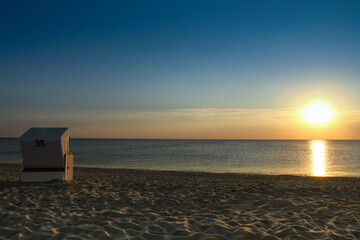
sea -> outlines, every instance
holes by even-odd
[[[70,141],[70,151],[74,156],[74,166],[81,167],[116,168],[157,170],[188,171],[223,173],[237,173],[314,176],[351,176],[360,177],[360,140],[161,140],[139,139],[72,139]],[[22,163],[22,157],[18,138],[0,138],[0,163]]]

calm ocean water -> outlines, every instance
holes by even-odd
[[[306,175],[317,176],[360,176],[360,141],[323,141],[289,140],[136,140],[114,139],[70,139],[70,150],[74,155],[75,166],[85,166],[109,168],[122,168],[189,171],[220,172],[253,173]],[[13,163],[22,163],[22,158],[18,139],[0,138],[0,162]]]

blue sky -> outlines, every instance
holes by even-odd
[[[59,125],[71,125],[77,137],[133,137],[130,130],[123,133],[121,129],[113,135],[109,129],[102,135],[98,132],[87,135],[89,129],[99,128],[103,125],[120,126],[129,129],[128,123],[118,122],[115,116],[120,113],[135,113],[173,111],[177,109],[281,109],[297,108],[312,98],[323,98],[342,108],[352,111],[359,111],[360,101],[358,94],[360,87],[360,1],[105,1],[0,1],[1,34],[0,43],[0,110],[3,117],[0,121],[0,136],[16,136],[32,125],[52,126]],[[151,123],[140,114],[139,127]],[[174,132],[160,137],[178,138]],[[150,131],[145,137],[159,137]],[[168,127],[175,126],[174,122],[168,121]]]

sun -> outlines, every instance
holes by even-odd
[[[333,110],[330,106],[329,104],[322,102],[313,102],[305,107],[303,110],[303,116],[307,122],[314,124],[322,124],[327,122],[331,120],[335,114]]]

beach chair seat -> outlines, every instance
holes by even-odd
[[[31,128],[20,137],[20,143],[23,160],[23,167],[21,177],[21,181],[30,182],[44,182],[58,179],[59,180],[72,180],[73,176],[73,155],[69,153],[69,144],[70,132],[69,128]]]

